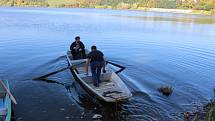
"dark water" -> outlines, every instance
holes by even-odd
[[[101,10],[91,9],[57,9],[35,8],[0,8],[0,78],[9,80],[13,92],[19,104],[14,106],[15,120],[22,121],[90,121],[92,116],[97,113],[102,114],[105,121],[177,121],[183,120],[183,113],[186,111],[195,111],[214,97],[213,89],[215,85],[215,17],[209,16],[191,15],[130,11]],[[108,59],[128,67],[121,75],[127,85],[131,90],[134,96],[127,102],[120,104],[107,105],[97,101],[87,95],[73,79],[71,73],[67,70],[51,77],[49,79],[72,85],[69,89],[59,84],[32,80],[32,78],[48,73],[67,66],[65,54],[75,35],[79,35],[88,48],[95,43],[99,49],[103,51]],[[158,86],[173,86],[174,92],[170,97],[166,97],[160,94],[157,90]]]

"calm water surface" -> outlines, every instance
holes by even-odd
[[[215,17],[210,16],[190,15],[133,11],[82,9],[13,8],[0,8],[0,78],[9,80],[13,92],[18,101],[18,105],[14,106],[15,120],[22,121],[90,121],[92,116],[97,113],[102,114],[105,121],[178,121],[183,120],[183,113],[186,111],[194,111],[214,97],[213,89],[215,86]],[[65,54],[76,35],[79,35],[88,48],[93,44],[97,45],[99,49],[103,51],[106,57],[111,60],[127,67],[125,71],[120,75],[132,92],[133,96],[128,102],[116,105],[107,105],[92,99],[74,80],[70,72],[65,71],[48,78],[62,83],[73,84],[69,89],[59,84],[32,80],[32,78],[48,73],[67,66],[67,62]],[[168,85],[174,87],[174,92],[170,97],[166,97],[160,94],[157,90],[158,87]]]

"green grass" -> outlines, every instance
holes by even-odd
[[[211,108],[208,114],[208,116],[206,121],[215,121],[215,106]]]

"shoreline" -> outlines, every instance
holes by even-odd
[[[147,8],[143,9],[144,10],[146,11],[153,12],[168,13],[172,13],[187,14],[202,15],[215,15],[213,14],[209,11],[200,10],[196,10],[186,9],[188,10],[184,9],[172,9],[158,8]],[[136,9],[139,10],[143,10],[142,9]]]
[[[165,13],[169,13],[184,14],[199,15],[211,15],[211,16],[215,15],[215,13],[214,13],[211,11],[200,10],[184,9],[174,9],[158,8],[147,8],[141,7],[134,9],[133,8],[129,9],[120,9],[104,8],[98,8],[94,7],[97,9],[105,9],[120,10],[134,10],[139,11],[154,12]]]
[[[132,8],[127,9],[123,8],[113,8],[110,6],[101,6],[85,7],[76,7],[66,6],[62,7],[54,6],[45,6],[33,5],[30,5],[26,6],[0,6],[1,7],[15,7],[20,8],[18,7],[23,7],[30,8],[28,7],[37,8],[39,7],[44,8],[87,8],[102,9],[119,10],[131,10],[140,11],[151,12],[168,13],[186,14],[197,15],[211,15],[211,16],[215,15],[215,13],[213,13],[213,11],[198,10],[186,9],[175,9],[159,8],[148,8],[144,7]]]
[[[203,121],[201,120],[210,121],[214,121],[215,117],[215,99],[214,99],[212,100],[211,100],[200,109],[193,112],[185,112],[184,115],[184,121],[197,121],[199,120]]]

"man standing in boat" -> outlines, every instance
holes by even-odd
[[[105,64],[104,55],[101,51],[97,50],[97,47],[96,46],[92,46],[91,48],[91,52],[87,55],[86,68],[86,73],[88,76],[88,68],[89,64],[90,64],[92,76],[94,86],[99,87],[99,83],[101,83],[100,77],[101,73],[102,66],[103,68],[103,73],[105,70],[104,66]]]
[[[80,41],[80,37],[78,36],[76,36],[75,39],[75,41],[71,44],[70,49],[73,56],[73,58],[74,60],[79,59],[85,59],[86,57],[85,51],[85,47],[83,43]]]

